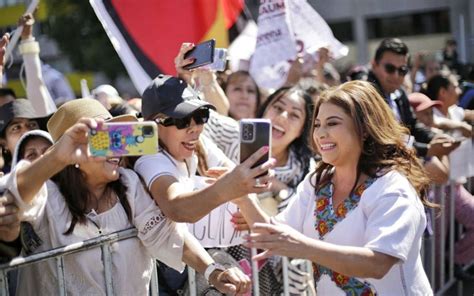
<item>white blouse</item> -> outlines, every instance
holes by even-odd
[[[181,192],[190,192],[204,188],[210,185],[205,182],[207,178],[197,175],[198,159],[196,153],[183,161],[179,161],[166,151],[160,148],[158,154],[141,156],[135,163],[134,170],[142,177],[147,186],[150,190],[154,181],[161,176],[171,176],[177,179],[180,185]],[[242,236],[244,233],[234,229],[231,222],[231,214],[238,210],[237,206],[229,201],[215,208],[195,223],[190,223],[186,224],[190,233],[193,234],[203,247],[209,248],[218,247],[225,247],[242,243]],[[201,134],[200,139],[203,145],[205,157],[208,167],[221,167],[230,162],[221,150],[210,140],[205,136]]]
[[[72,217],[63,197],[55,183],[48,181],[38,193],[31,204],[25,204],[20,197],[16,182],[16,170],[25,165],[27,161],[20,161],[8,181],[8,188],[15,197],[23,220],[30,222],[43,242],[35,252],[39,252],[93,238],[102,235],[133,227],[138,228],[138,237],[116,242],[111,244],[113,290],[116,295],[147,295],[152,272],[154,257],[181,271],[185,268],[182,259],[185,228],[166,218],[145,190],[135,172],[120,167],[120,179],[127,188],[127,198],[132,214],[132,222],[128,220],[125,210],[119,201],[110,209],[105,212],[98,214],[93,211],[89,213],[85,224],[77,223],[72,234],[64,235],[70,225]],[[64,257],[64,271],[67,293],[71,295],[105,295],[106,287],[101,248],[99,247]],[[58,285],[55,259],[20,268],[18,295],[54,295],[58,293]]]
[[[367,282],[374,288],[378,295],[433,295],[421,261],[420,252],[422,240],[422,235],[426,225],[426,220],[424,208],[414,189],[406,178],[401,174],[395,171],[391,171],[379,178],[363,192],[357,207],[348,212],[345,218],[337,223],[331,231],[325,234],[322,240],[339,245],[363,247],[398,258],[399,260],[382,279],[364,278],[365,279],[356,278],[361,282]],[[290,202],[287,208],[277,216],[278,220],[287,224],[311,238],[319,240],[319,233],[315,226],[316,222],[315,212],[316,198],[314,183],[316,179],[309,174],[298,187],[296,195]],[[317,283],[317,295],[346,295],[327,274],[322,274]]]

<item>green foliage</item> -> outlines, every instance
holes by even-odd
[[[48,12],[48,18],[45,25],[45,33],[57,42],[61,50],[69,59],[76,70],[83,71],[87,71],[102,72],[113,81],[121,74],[126,74],[125,69],[98,19],[95,14],[92,8],[87,0],[46,0]]]

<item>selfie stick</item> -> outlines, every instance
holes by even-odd
[[[12,52],[19,40],[23,29],[23,26],[18,26],[11,37],[6,49],[5,56],[5,62],[6,64]],[[39,0],[32,0],[25,13],[25,14],[34,12],[39,3]],[[13,62],[13,58],[10,62],[10,67]]]

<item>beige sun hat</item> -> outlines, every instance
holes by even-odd
[[[54,114],[49,120],[47,124],[47,128],[55,143],[63,135],[65,131],[76,123],[80,119],[84,117],[93,118],[99,118],[103,119],[107,122],[134,122],[139,120],[133,115],[122,115],[113,117],[99,101],[92,99],[85,98],[83,99],[77,99],[69,101],[60,106]]]

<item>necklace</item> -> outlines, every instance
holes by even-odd
[[[99,197],[92,193],[90,194],[88,202],[88,205],[92,205],[90,204],[93,203],[96,205],[94,206],[88,206],[89,212],[93,210],[97,213],[101,213],[107,211],[111,206],[111,197],[113,192],[110,189],[106,188]]]

